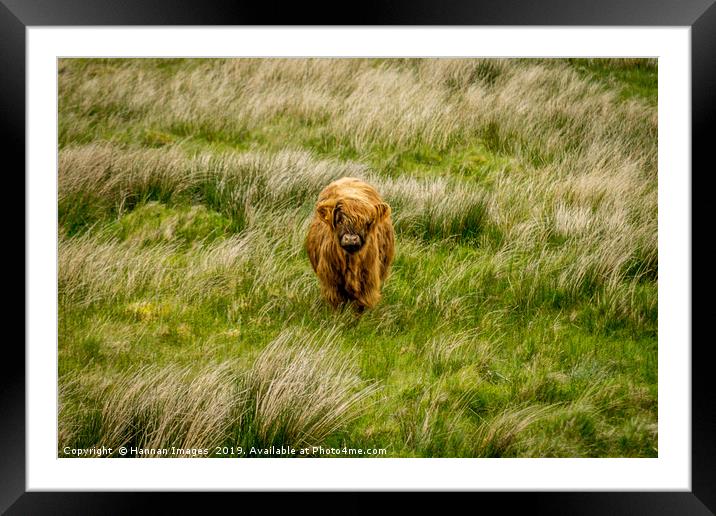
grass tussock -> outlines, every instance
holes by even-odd
[[[388,456],[656,456],[658,284],[656,60],[638,59],[62,59],[59,66],[58,254],[60,445],[166,447],[347,445],[386,448]],[[346,175],[372,182],[391,206],[396,233],[396,257],[379,306],[357,318],[350,310],[331,311],[323,302],[303,247],[317,195],[326,184]]]
[[[201,367],[169,365],[164,367],[149,365],[131,369],[112,379],[80,375],[66,380],[60,394],[60,450],[67,446],[104,446],[117,450],[121,447],[144,449],[209,449],[209,455],[217,455],[216,447],[235,446],[266,448],[289,441],[297,446],[325,444],[327,438],[337,433],[365,409],[365,402],[375,391],[375,386],[362,383],[350,362],[338,361],[343,358],[330,343],[308,336],[308,346],[298,345],[306,342],[305,335],[285,331],[265,348],[248,370],[241,370],[235,363],[227,362]],[[94,427],[87,428],[87,417],[94,418]],[[91,401],[95,409],[88,412],[86,404]]]
[[[265,447],[290,442],[298,446],[305,446],[319,444],[358,415],[356,408],[377,389],[373,386],[364,386],[355,372],[355,360],[329,345],[336,334],[329,332],[321,336],[322,343],[315,335],[307,338],[294,332],[284,332],[265,348],[248,377],[245,384],[251,401],[247,417],[251,418],[255,434],[254,438]]]
[[[131,210],[138,204],[149,201],[166,203],[186,201],[201,202],[228,217],[234,230],[244,229],[257,209],[270,209],[282,213],[291,207],[306,206],[306,214],[325,185],[336,179],[346,176],[358,177],[375,184],[395,209],[395,225],[400,232],[426,236],[459,236],[480,232],[485,216],[485,195],[478,188],[455,184],[440,178],[434,180],[405,178],[394,180],[381,178],[371,173],[364,165],[316,159],[308,151],[282,151],[274,154],[260,153],[225,153],[218,155],[204,154],[189,158],[176,151],[172,152],[153,150],[122,152],[111,146],[101,145],[68,149],[61,154],[59,211],[62,225],[72,231],[109,215],[120,215]],[[119,160],[113,158],[118,151],[123,157]]]

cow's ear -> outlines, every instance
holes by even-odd
[[[332,227],[333,223],[333,213],[335,205],[331,203],[322,203],[317,206],[316,210],[319,218],[323,222]]]
[[[381,222],[388,218],[391,213],[391,207],[386,203],[382,202],[376,206],[377,211],[377,216],[376,221]]]

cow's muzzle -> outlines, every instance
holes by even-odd
[[[343,249],[349,253],[354,253],[361,249],[363,243],[360,236],[355,234],[344,234],[340,240],[340,244]]]

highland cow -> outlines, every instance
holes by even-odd
[[[356,178],[345,177],[331,183],[319,195],[315,213],[306,240],[306,247],[311,264],[319,279],[323,296],[334,308],[346,302],[354,302],[358,311],[373,307],[380,301],[381,287],[387,276],[394,256],[394,232],[391,220],[391,209],[372,186]]]

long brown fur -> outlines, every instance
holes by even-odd
[[[319,279],[323,296],[332,306],[337,307],[343,303],[353,301],[359,311],[373,307],[379,302],[381,286],[386,279],[394,256],[394,231],[391,219],[391,210],[372,186],[356,178],[344,177],[328,185],[319,195],[315,213],[306,240],[306,247],[311,264]],[[335,221],[336,209],[356,228],[365,234],[364,244],[359,251],[351,255],[340,246]]]

